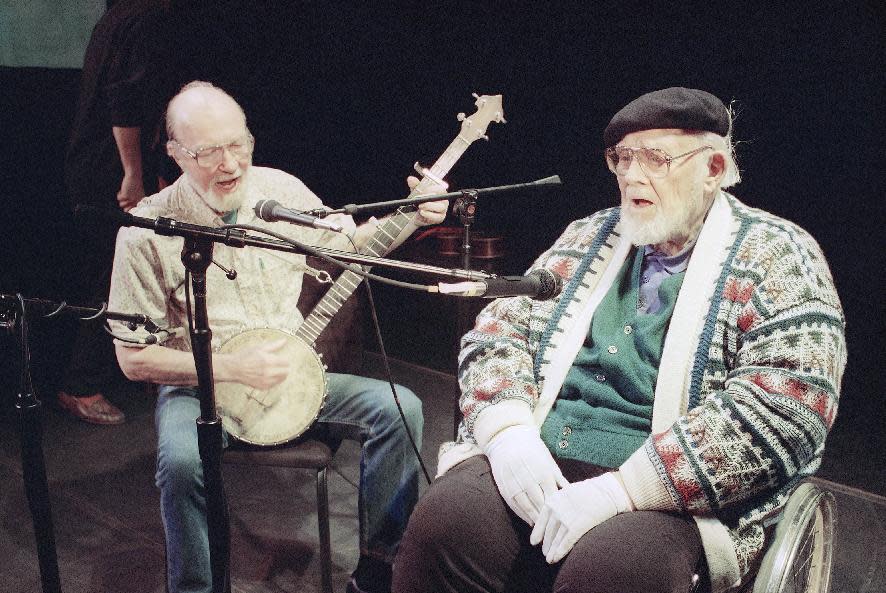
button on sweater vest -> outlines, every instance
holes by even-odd
[[[604,467],[617,467],[639,448],[651,430],[651,418],[654,393],[665,336],[685,272],[675,274],[663,280],[659,289],[661,307],[655,314],[640,314],[637,310],[644,252],[635,248],[633,257],[629,256],[615,281],[595,312],[588,335],[569,372],[556,402],[541,428],[542,439],[556,457],[581,461]]]

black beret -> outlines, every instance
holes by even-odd
[[[604,131],[604,146],[610,147],[616,144],[629,133],[651,129],[679,129],[709,131],[726,137],[730,130],[730,115],[722,101],[710,93],[700,90],[681,87],[673,87],[644,94],[631,102],[615,114]]]

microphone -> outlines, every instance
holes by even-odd
[[[154,344],[162,344],[172,339],[185,334],[185,327],[178,327],[169,330],[163,329],[154,332],[142,339],[138,340],[138,342],[149,345]]]
[[[260,200],[255,204],[254,209],[255,214],[261,219],[268,222],[284,221],[294,224],[338,232],[342,232],[343,228],[340,224],[302,213],[297,211],[283,206],[275,200]]]
[[[443,294],[449,294],[457,296],[491,298],[521,296],[527,296],[536,300],[547,300],[559,295],[562,289],[562,278],[557,274],[545,268],[540,268],[524,276],[509,276],[493,277],[474,282],[465,282],[448,284],[438,283],[438,291]]]

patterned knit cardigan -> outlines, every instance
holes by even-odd
[[[727,590],[745,575],[765,548],[767,533],[796,484],[819,467],[827,433],[834,421],[846,355],[843,313],[824,256],[814,239],[793,223],[745,205],[722,191],[716,198],[697,240],[666,336],[653,404],[652,435],[619,469],[636,507],[690,513],[699,527],[714,591]],[[474,330],[464,336],[459,360],[460,404],[464,416],[456,442],[441,446],[438,476],[469,456],[482,453],[482,447],[501,430],[514,424],[542,424],[587,333],[593,311],[605,295],[630,250],[630,239],[620,232],[620,210],[614,207],[573,223],[532,266],[550,268],[565,279],[559,299],[539,302],[522,297],[495,300],[479,314]]]

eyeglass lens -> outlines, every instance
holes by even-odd
[[[236,158],[242,158],[250,155],[254,146],[254,142],[250,137],[246,137],[224,146],[216,146],[204,148],[196,152],[196,156],[197,164],[204,167],[216,166],[221,163],[224,158],[224,150],[226,149],[232,153]]]
[[[646,173],[653,176],[666,176],[668,171],[668,159],[660,150],[645,148],[613,147],[605,151],[610,170],[621,176],[626,175],[635,157]]]

